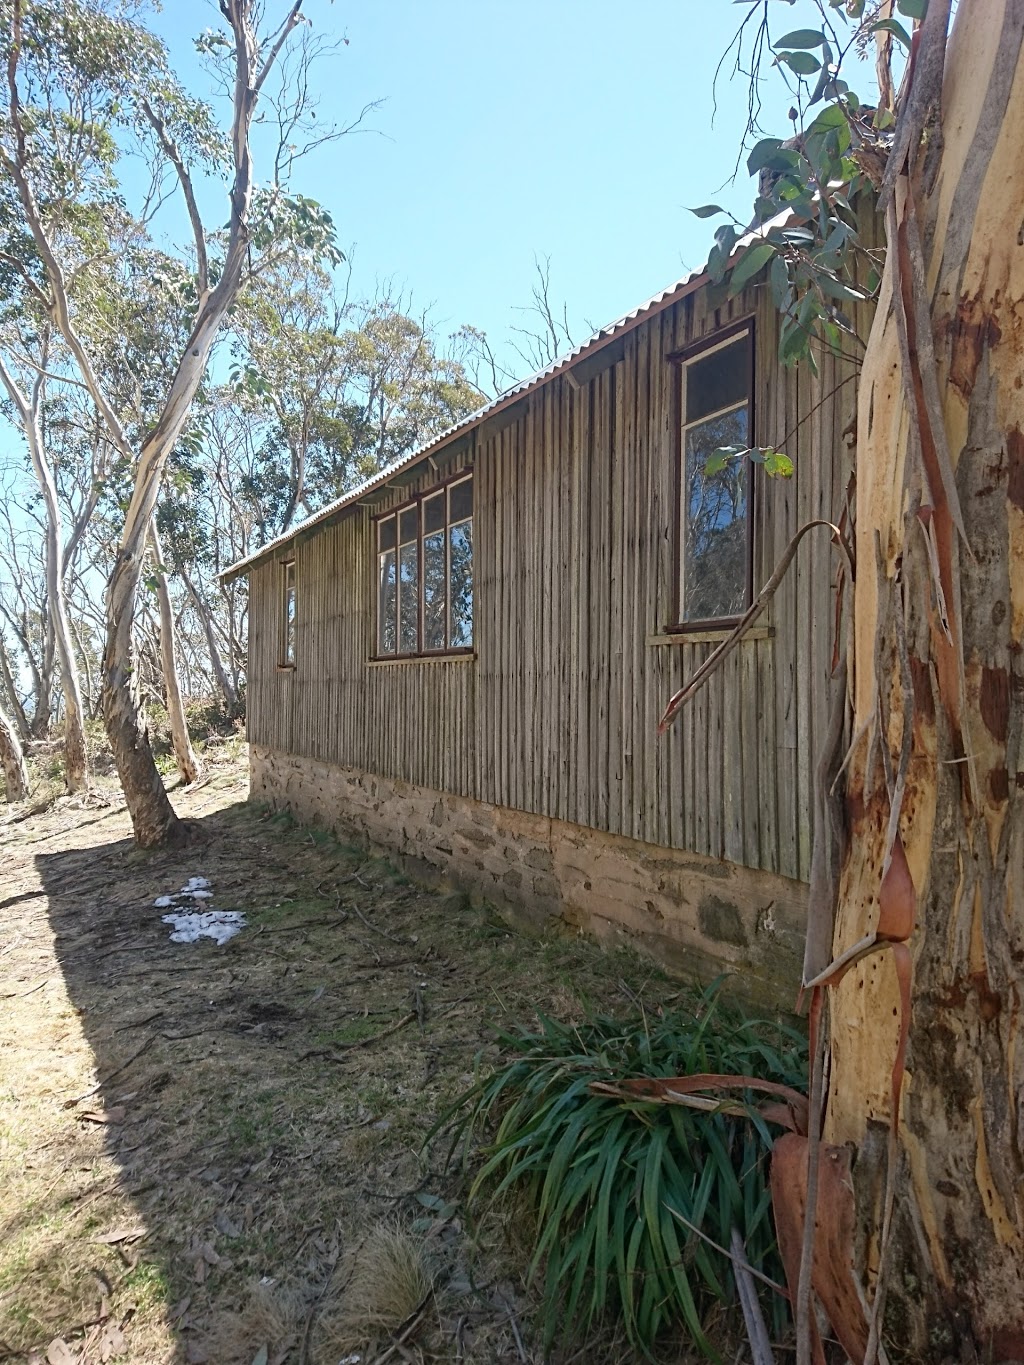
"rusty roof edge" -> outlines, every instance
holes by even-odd
[[[502,411],[587,356],[596,353],[612,341],[624,335],[695,290],[708,279],[707,270],[703,268],[691,272],[621,317],[599,329],[577,347],[516,384],[502,394],[332,502],[312,515],[221,572],[218,576],[222,583],[231,582],[302,536],[358,503],[360,499],[450,443],[475,429],[490,417]]]

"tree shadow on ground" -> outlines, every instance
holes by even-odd
[[[415,1223],[417,1254],[446,1290],[427,1305],[393,1301],[383,1340],[420,1312],[403,1354],[430,1336],[434,1359],[521,1361],[524,1304],[505,1250],[479,1283],[468,1266],[456,1205],[458,1178],[421,1142],[432,1121],[471,1078],[474,1054],[491,1038],[491,1016],[579,1009],[566,975],[576,969],[579,991],[593,997],[615,983],[613,960],[590,947],[525,944],[487,914],[413,886],[388,863],[240,803],[198,819],[185,849],[144,852],[95,828],[88,845],[35,855],[66,998],[37,1015],[37,1035],[23,1041],[50,1052],[58,1090],[40,1109],[41,1146],[51,1154],[53,1181],[0,1225],[0,1241],[23,1237],[25,1281],[50,1278],[52,1298],[64,1297],[60,1329],[72,1345],[67,1361],[104,1360],[124,1352],[133,1362],[334,1364],[369,1335],[366,1306],[345,1301],[367,1232],[382,1223]],[[210,879],[213,907],[245,912],[249,926],[229,943],[173,943],[154,901],[198,876]],[[45,1293],[32,1321],[45,1324]]]

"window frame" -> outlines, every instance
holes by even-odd
[[[294,557],[278,562],[281,571],[279,605],[279,630],[278,669],[292,671],[296,668],[297,648],[297,582],[296,561]],[[292,612],[289,618],[289,596],[292,601]]]
[[[755,401],[756,347],[755,321],[751,314],[666,357],[672,366],[672,414],[673,514],[675,523],[672,608],[674,619],[663,628],[667,634],[706,633],[717,630],[728,631],[742,618],[742,612],[727,616],[685,619],[684,547],[685,541],[683,494],[685,483],[685,394],[686,370],[689,365],[731,344],[745,334],[750,337],[750,351],[747,398],[747,421],[748,443],[752,449],[756,447],[756,405]],[[754,460],[746,460],[746,568],[743,611],[753,603],[755,542],[755,502],[758,486]],[[735,404],[721,411],[734,411],[741,405]],[[704,421],[717,414],[710,413],[699,420]]]
[[[372,648],[367,659],[371,663],[394,663],[420,659],[432,660],[476,655],[476,542],[474,529],[473,550],[474,569],[472,597],[474,642],[467,646],[445,646],[429,650],[423,648],[425,624],[424,572],[425,560],[423,543],[426,536],[438,533],[425,531],[425,502],[442,493],[445,499],[443,528],[445,551],[445,640],[451,637],[451,602],[450,533],[453,526],[462,525],[465,521],[476,522],[475,469],[469,465],[371,518],[373,581]],[[400,635],[400,516],[413,507],[417,509],[418,525],[417,538],[417,650],[401,651],[398,647]],[[396,650],[390,653],[380,652],[380,523],[395,518],[395,578]],[[474,483],[472,515],[457,522],[450,521],[450,489],[462,482]]]

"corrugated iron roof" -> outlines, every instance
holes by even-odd
[[[594,352],[693,291],[707,279],[706,270],[693,271],[613,322],[599,329],[583,343],[523,380],[405,456],[355,487],[317,512],[222,572],[220,577],[225,583],[232,580],[318,525],[327,521],[431,455],[562,372],[570,368],[584,356]]]

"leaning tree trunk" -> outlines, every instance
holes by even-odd
[[[4,711],[0,708],[0,765],[3,769],[6,783],[6,799],[9,803],[25,799],[28,795],[28,773],[22,748],[18,738],[17,732]]]
[[[21,743],[26,744],[32,737],[32,731],[18,692],[4,640],[0,635],[0,674],[7,705],[12,711],[17,733]]]
[[[166,705],[171,733],[173,751],[179,775],[183,783],[187,785],[197,781],[202,774],[202,766],[193,748],[186,723],[177,666],[175,642],[176,634],[174,616],[158,532],[154,521],[149,535],[156,562],[156,587],[160,619],[159,644]]]
[[[877,930],[886,876],[890,908],[902,897],[914,913],[912,1010],[894,1185],[896,1214],[884,1272],[889,1306],[885,1332],[916,1360],[960,1359],[963,1336],[973,1337],[980,1360],[1024,1359],[1024,606],[1024,5],[1018,0],[961,0],[945,59],[940,122],[931,117],[909,148],[909,174],[899,174],[888,214],[889,249],[880,302],[865,356],[858,415],[853,757],[846,794],[850,839],[842,878],[834,948],[837,955]],[[892,1116],[891,1082],[903,1009],[893,954],[881,950],[861,961],[833,991],[827,1140],[858,1145],[857,1185],[863,1224],[877,1229],[887,1167],[885,1134]],[[861,1257],[871,1278],[879,1260],[877,1232]]]

